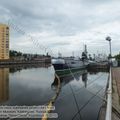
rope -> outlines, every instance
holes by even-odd
[[[88,87],[92,84],[97,80],[102,77],[103,77],[104,74],[103,74],[99,76],[91,82],[89,83]],[[58,100],[59,100],[71,94],[70,92],[69,94],[67,94],[63,96],[58,98]],[[84,88],[84,86],[82,86],[82,87],[76,90],[75,91],[76,93],[79,92],[80,89]]]
[[[75,96],[72,88],[71,84],[69,84],[74,98],[78,111],[79,111],[79,107]],[[97,97],[104,99],[102,97],[88,90],[88,91],[94,95],[95,96],[91,96],[93,97],[87,101],[89,102],[86,104],[85,105],[86,106],[91,100],[93,98],[96,96],[99,96]],[[89,86],[94,82],[100,78],[103,77],[104,74],[103,74],[99,76],[90,83]],[[81,118],[82,120],[82,117],[80,113],[78,112],[80,120]],[[103,87],[96,93],[98,93],[105,87]],[[82,87],[76,91],[78,92],[78,90],[79,90],[84,87],[85,86]],[[60,98],[66,97],[64,96]],[[68,95],[72,94],[70,93],[71,94],[66,94]],[[57,99],[60,100],[60,99],[61,98]],[[80,110],[81,110],[81,109],[80,108]],[[59,115],[59,117],[60,117],[60,116]],[[84,106],[84,105],[83,105],[83,106]]]
[[[51,108],[58,96],[60,92],[60,86],[61,88],[60,80],[59,76],[55,73],[55,75],[58,81],[58,84],[56,93],[47,104],[43,104],[48,106],[46,107],[48,108],[44,114],[43,115],[42,120],[47,120],[47,117],[48,113],[52,110],[49,108]],[[21,116],[22,115],[17,115],[16,117],[12,118],[7,118],[7,120],[12,120]],[[25,113],[27,114],[23,114],[25,115],[29,114],[29,112]]]
[[[79,112],[81,112],[82,108],[83,110],[85,106],[88,105],[89,102],[96,96],[97,96],[97,94],[104,88],[101,88],[98,92],[87,101],[81,108],[73,117],[72,120],[74,120],[74,119]]]
[[[48,105],[47,109],[48,108],[46,111],[43,116],[41,120],[47,120],[48,113],[52,110],[50,109],[48,109],[52,107],[59,94],[60,90],[60,80],[57,74],[55,72],[55,75],[58,80],[58,85],[57,90],[55,96],[54,95],[48,104]]]
[[[78,110],[79,110],[79,106],[76,99],[74,92],[70,83],[69,86],[70,84],[70,88],[72,92],[76,105]],[[79,116],[80,120],[82,119],[82,117],[80,113],[79,112]]]

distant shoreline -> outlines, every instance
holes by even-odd
[[[18,65],[31,64],[38,64],[41,63],[39,64],[44,63],[48,64],[46,63],[50,64],[51,63],[51,59],[44,59],[42,60],[26,60],[28,61],[22,60],[2,60],[0,61],[0,65]]]

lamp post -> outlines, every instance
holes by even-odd
[[[110,59],[112,57],[111,46],[111,38],[112,37],[108,36],[107,35],[106,40],[109,41],[110,54]]]
[[[111,48],[111,37],[107,36],[109,37],[106,37],[106,40],[109,41],[110,53],[110,59],[109,57],[110,63],[110,69],[109,80],[107,92],[107,101],[106,114],[105,120],[112,120],[112,83],[111,70],[111,66],[112,62],[111,57],[112,57]]]

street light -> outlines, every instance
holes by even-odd
[[[111,38],[112,37],[108,36],[107,35],[106,40],[109,41],[110,54],[110,59],[112,55],[111,48]]]
[[[110,63],[110,69],[109,80],[107,92],[107,102],[106,115],[105,120],[112,120],[112,84],[111,71],[111,63],[112,65],[111,56],[112,58],[111,49],[111,37],[107,36],[106,39],[108,42],[109,40],[110,54],[110,59],[109,57]]]

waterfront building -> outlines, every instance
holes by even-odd
[[[4,24],[0,24],[0,60],[10,59],[9,58],[9,27],[8,26]]]

